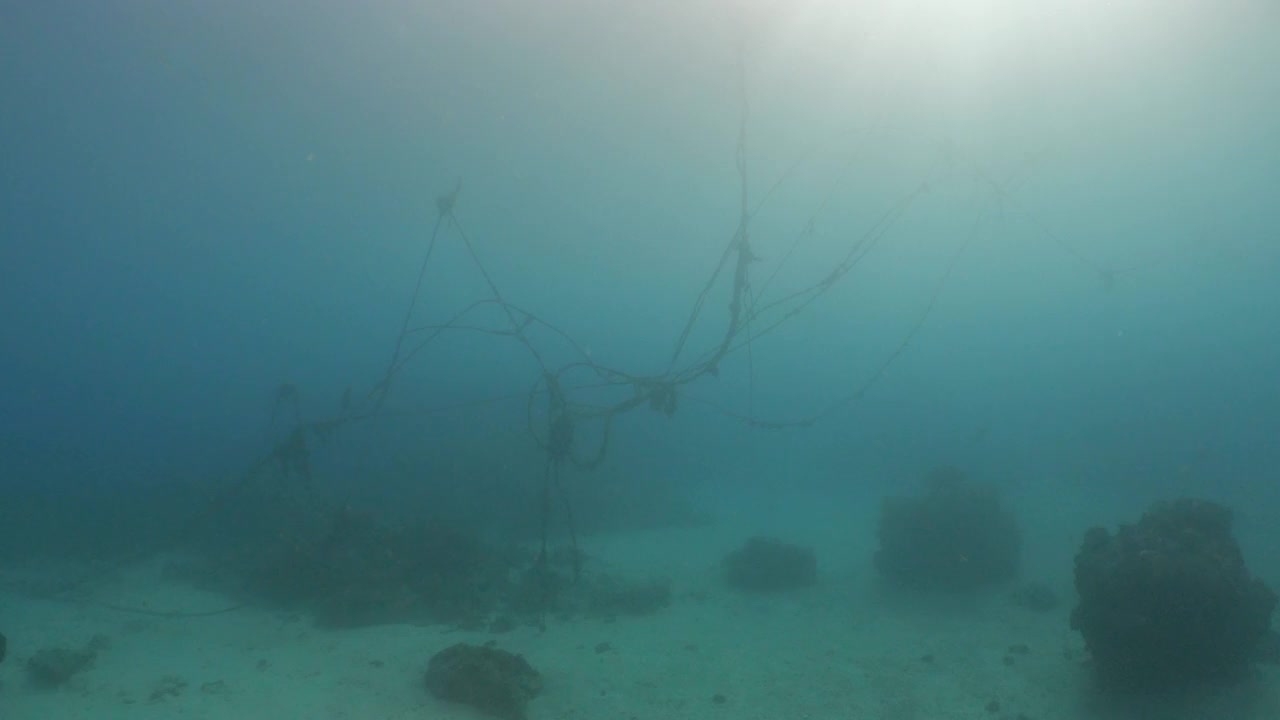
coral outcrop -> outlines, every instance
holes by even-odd
[[[1075,583],[1081,600],[1072,615],[1072,627],[1082,634],[1092,656],[1099,682],[1109,688],[1149,690],[1178,687],[1186,684],[1239,678],[1263,652],[1277,598],[1270,588],[1250,575],[1232,531],[1229,509],[1204,500],[1182,499],[1153,506],[1136,524],[1123,525],[1113,534],[1098,526],[1088,531],[1075,561]]]
[[[944,466],[926,476],[926,492],[918,497],[885,499],[880,517],[879,548],[875,556],[876,567],[885,578],[895,584],[915,589],[964,590],[1013,578],[1017,574],[1021,547],[1021,536],[1014,516],[1005,508],[995,490],[970,482],[962,471]]]

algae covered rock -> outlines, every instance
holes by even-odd
[[[926,478],[926,492],[917,497],[886,498],[881,511],[879,531],[879,548],[875,555],[876,568],[884,578],[897,585],[914,589],[941,590],[967,590],[1011,579],[1018,573],[1021,545],[1021,535],[1015,518],[1003,505],[997,493],[991,488],[970,482],[962,471],[948,466],[932,471]]]
[[[542,686],[541,676],[522,656],[492,647],[459,643],[443,650],[431,658],[425,677],[426,688],[438,699],[469,705],[483,712],[505,720],[524,720],[527,703],[541,692]]]
[[[60,647],[40,650],[28,659],[26,666],[27,675],[33,685],[42,688],[54,688],[65,684],[78,674],[91,668],[96,658],[96,652],[89,648],[78,650]]]
[[[1203,500],[1184,499],[1152,506],[1136,524],[1122,525],[1114,534],[1098,526],[1088,531],[1075,561],[1075,581],[1080,600],[1071,617],[1072,627],[1081,633],[1092,656],[1100,684],[1112,689],[1173,689],[1189,683],[1229,680],[1244,677],[1253,661],[1266,658],[1271,616],[1278,598],[1265,584],[1250,575],[1231,529],[1231,512],[1221,505]]]
[[[816,555],[812,549],[787,543],[777,539],[765,537],[752,537],[743,547],[728,554],[724,560],[725,575],[729,584],[736,589],[755,592],[778,591],[813,585],[817,579],[817,566]]]

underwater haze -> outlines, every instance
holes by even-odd
[[[1266,718],[1280,716],[1280,646],[1263,589],[1280,584],[1280,5],[1263,0],[922,0],[915,2],[820,0],[312,0],[0,0],[0,717],[399,718],[851,718]],[[1128,564],[1156,584],[1135,597],[1181,596],[1172,606],[1125,606],[1139,646],[1194,659],[1155,668],[1133,694],[1091,629],[1094,569]],[[451,645],[521,654],[538,673],[458,698],[437,677]],[[1239,638],[1239,654],[1161,635],[1204,622],[1204,636]],[[1184,612],[1207,582],[1206,604],[1257,592],[1258,602]],[[1203,692],[1191,669],[1217,667]]]

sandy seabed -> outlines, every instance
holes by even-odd
[[[1189,691],[1174,696],[1114,698],[1095,692],[1082,642],[1068,627],[1069,601],[1053,612],[1036,613],[1011,605],[1006,589],[960,599],[907,597],[881,588],[865,560],[869,549],[834,542],[835,537],[788,537],[817,548],[821,582],[808,590],[771,595],[742,595],[723,586],[718,569],[720,557],[743,540],[743,532],[723,525],[590,538],[585,549],[598,565],[623,576],[669,578],[674,594],[670,608],[643,618],[551,620],[544,632],[530,626],[495,635],[428,626],[384,626],[353,630],[318,629],[305,616],[247,608],[203,618],[170,619],[119,612],[103,603],[163,610],[197,611],[225,606],[227,599],[163,580],[159,560],[126,570],[79,601],[39,601],[24,595],[0,595],[0,618],[10,639],[9,658],[0,668],[0,720],[191,718],[201,720],[369,720],[415,718],[474,720],[483,716],[472,709],[435,700],[425,690],[423,674],[430,656],[455,642],[489,642],[525,656],[543,675],[545,690],[529,705],[528,720],[835,720],[1015,720],[1273,720],[1280,717],[1280,668],[1260,667],[1255,678],[1228,689]],[[92,668],[58,689],[36,689],[26,679],[23,664],[36,649],[54,646],[81,647],[96,635],[107,642]]]

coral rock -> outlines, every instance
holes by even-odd
[[[458,643],[438,653],[431,658],[425,678],[427,689],[438,699],[469,705],[483,712],[505,720],[524,720],[528,701],[540,694],[542,687],[541,676],[523,657],[500,649]]]
[[[1092,655],[1100,683],[1107,687],[1127,689],[1158,689],[1178,687],[1187,683],[1239,678],[1263,651],[1277,597],[1264,583],[1250,576],[1232,532],[1230,511],[1215,503],[1188,498],[1153,506],[1135,525],[1122,525],[1114,535],[1099,527],[1088,531],[1075,562],[1075,580],[1080,600],[1072,615],[1072,627],[1081,632]]]

